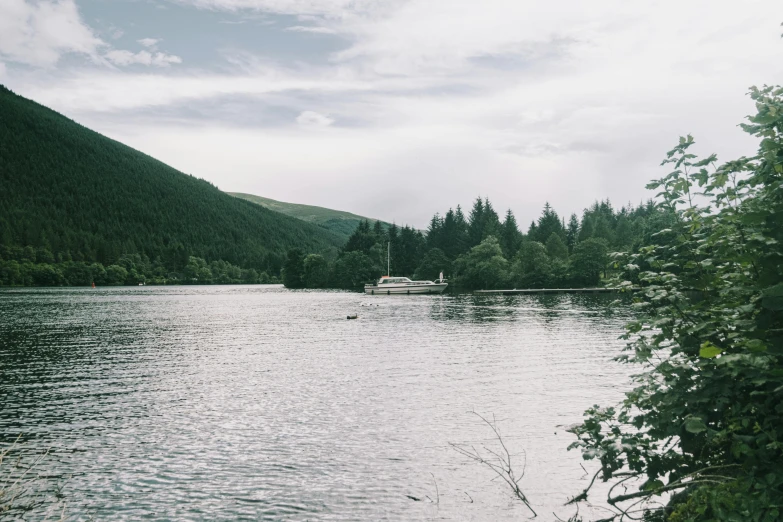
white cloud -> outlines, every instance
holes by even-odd
[[[296,119],[296,120],[299,125],[306,127],[329,127],[335,120],[322,114],[312,111],[302,111]]]
[[[255,16],[294,15],[300,24],[287,28],[294,32],[327,32],[345,37],[347,47],[321,63],[281,66],[267,54],[261,59],[231,56],[226,69],[200,70],[181,67],[164,72],[74,70],[49,82],[17,77],[13,82],[18,91],[131,143],[173,165],[216,182],[222,189],[255,192],[282,199],[343,207],[366,214],[424,226],[430,213],[456,203],[466,204],[479,193],[489,196],[499,209],[512,207],[521,222],[530,221],[547,199],[562,213],[577,211],[595,198],[610,197],[618,203],[650,196],[643,189],[646,180],[656,175],[660,156],[681,133],[693,132],[705,152],[720,151],[724,157],[752,152],[752,143],[735,127],[753,107],[743,94],[751,84],[773,83],[783,76],[783,45],[779,38],[783,7],[778,0],[723,2],[662,0],[654,4],[601,0],[586,4],[578,1],[438,0],[374,1],[362,0],[170,0],[185,5],[232,12],[238,22]],[[230,104],[232,114],[251,113],[256,103],[278,107],[285,123],[250,129],[246,121],[214,131],[204,108]],[[381,201],[385,198],[369,171],[406,186],[427,188],[427,201]],[[151,49],[137,53],[113,51],[109,57],[116,64],[155,63]],[[165,122],[139,119],[138,114],[175,114]],[[322,128],[324,132],[305,132],[291,125],[292,113],[300,127]],[[226,169],[223,150],[230,150],[237,163]],[[178,113],[181,105],[201,110]],[[373,207],[361,208],[362,201],[373,201]],[[170,111],[143,111],[150,106]],[[357,190],[344,191],[343,181]]]
[[[136,41],[145,47],[151,48],[155,48],[157,45],[161,40],[160,39],[150,38],[144,38]]]
[[[182,63],[181,58],[175,55],[171,55],[159,52],[151,53],[145,50],[135,53],[125,50],[113,50],[106,53],[105,57],[114,64],[122,66],[126,66],[136,64],[161,67],[168,67],[172,64],[177,64]]]
[[[232,11],[248,10],[282,14],[309,15],[326,15],[338,18],[341,14],[349,14],[356,11],[364,11],[383,4],[383,0],[169,0],[177,3],[205,9]]]
[[[287,31],[308,33],[327,34],[336,34],[337,32],[335,29],[327,27],[317,26],[291,26],[286,28]]]
[[[11,61],[37,66],[51,67],[55,65],[63,54],[68,52],[81,53],[98,60],[98,49],[104,44],[81,19],[74,0],[45,1],[3,0],[0,4],[0,55]]]
[[[6,65],[2,62],[0,62],[0,80],[4,79],[4,78],[6,75]]]

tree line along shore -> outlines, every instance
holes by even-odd
[[[501,219],[488,199],[477,198],[466,218],[461,208],[434,215],[425,233],[411,227],[361,221],[343,247],[315,253],[299,248],[289,249],[286,255],[268,253],[258,262],[246,263],[244,267],[221,259],[209,260],[190,254],[180,241],[151,259],[141,248],[127,253],[52,251],[48,241],[42,246],[12,246],[0,244],[0,286],[108,286],[150,284],[271,284],[283,282],[289,288],[324,288],[357,289],[385,274],[388,253],[393,275],[429,280],[437,278],[441,272],[456,286],[467,289],[585,287],[596,285],[610,271],[608,254],[612,251],[632,249],[669,222],[672,216],[651,202],[635,207],[629,204],[616,210],[608,200],[595,203],[584,211],[580,219],[573,213],[567,222],[547,203],[537,220],[531,223],[526,233],[521,232],[511,209]]]
[[[512,210],[507,210],[502,221],[489,199],[477,198],[466,217],[460,206],[433,217],[425,234],[410,227],[384,226],[377,222],[372,227],[368,221],[361,222],[334,260],[298,249],[289,250],[281,275],[283,283],[290,288],[333,288],[360,289],[362,284],[386,274],[388,253],[393,276],[405,276],[420,280],[435,280],[442,272],[453,284],[464,289],[595,287],[610,271],[609,252],[632,250],[645,242],[651,235],[672,223],[673,215],[650,202],[635,207],[629,204],[616,210],[608,200],[595,203],[584,211],[580,219],[575,213],[566,221],[547,203],[538,219],[530,224],[526,233],[521,232]]]

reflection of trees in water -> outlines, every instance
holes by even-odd
[[[630,304],[630,296],[617,294],[543,294],[506,296],[500,295],[485,295],[465,293],[433,299],[430,309],[430,317],[436,321],[465,321],[475,323],[489,323],[503,321],[514,321],[526,319],[535,319],[545,326],[550,326],[562,320],[565,313],[581,313],[586,318],[593,318],[603,324],[607,318],[614,318],[620,310],[621,321],[629,312],[629,308],[622,306]],[[612,306],[619,300],[620,307]]]
[[[455,321],[477,323],[485,323],[513,319],[515,311],[507,304],[501,301],[507,301],[512,298],[500,296],[488,296],[464,293],[433,300],[430,310],[430,317],[436,321]]]

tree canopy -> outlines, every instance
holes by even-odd
[[[618,519],[625,514],[675,522],[725,520],[776,521],[783,513],[783,282],[783,87],[750,90],[758,111],[741,127],[760,141],[757,155],[719,163],[715,154],[701,159],[691,152],[693,137],[682,137],[663,162],[672,171],[648,186],[659,191],[656,206],[672,217],[667,226],[646,237],[639,249],[615,256],[620,287],[643,286],[633,297],[641,318],[627,325],[628,353],[619,359],[644,367],[624,401],[615,407],[594,407],[587,411],[584,423],[572,429],[579,439],[571,446],[582,450],[584,458],[601,463],[596,477],[630,486],[627,491],[612,490],[608,499]],[[673,495],[663,504],[644,503],[665,495]],[[589,499],[589,487],[574,500]]]

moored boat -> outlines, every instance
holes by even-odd
[[[413,281],[406,277],[396,277],[384,276],[375,284],[365,284],[365,293],[373,295],[377,294],[381,295],[402,294],[440,294],[445,290],[448,284],[440,280],[440,282],[426,281]]]
[[[376,284],[365,284],[365,293],[373,295],[377,294],[381,295],[402,294],[439,294],[443,292],[448,285],[443,276],[443,272],[440,272],[440,278],[437,283],[430,281],[413,281],[406,277],[400,277],[382,276]],[[387,246],[387,274],[391,273],[390,268],[390,242]]]

